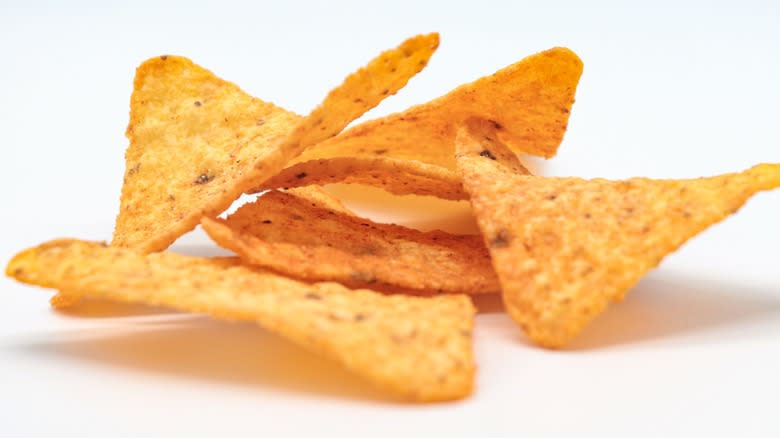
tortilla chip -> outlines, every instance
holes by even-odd
[[[295,164],[286,168],[282,172],[268,180],[263,185],[251,192],[258,192],[270,189],[300,187],[312,184],[326,184],[339,183],[368,185],[380,188],[397,195],[427,195],[452,200],[463,200],[468,198],[462,188],[459,175],[450,169],[417,161],[384,157],[338,157],[327,159],[313,160]]]
[[[756,192],[780,187],[780,164],[761,164],[743,172],[706,178],[678,180],[659,180],[636,178],[620,181],[572,178],[547,178],[518,174],[481,151],[505,148],[499,141],[484,139],[485,124],[459,130],[456,144],[458,167],[463,176],[464,187],[471,197],[472,205],[501,284],[504,301],[511,316],[534,342],[546,347],[561,347],[578,333],[612,301],[620,300],[641,277],[690,238],[736,211]]]
[[[349,369],[390,392],[413,401],[435,401],[462,398],[471,393],[475,368],[471,346],[471,334],[475,310],[467,296],[447,296],[424,298],[399,295],[387,296],[367,290],[350,290],[335,283],[308,284],[242,265],[235,258],[207,259],[184,256],[172,253],[142,254],[133,250],[73,240],[57,240],[21,252],[9,263],[6,273],[22,282],[66,290],[79,291],[89,297],[167,307],[179,310],[204,313],[226,320],[251,321],[308,349],[334,359]]]
[[[311,281],[332,280],[355,287],[367,286],[376,287],[395,286],[413,291],[474,294],[496,292],[500,290],[487,250],[479,236],[469,235],[454,235],[440,231],[423,232],[391,224],[381,224],[313,206],[308,202],[281,192],[272,191],[260,197],[256,202],[244,205],[226,220],[203,218],[202,227],[219,245],[235,252],[247,263],[272,269],[278,272]]]
[[[185,58],[168,56],[151,59],[138,67],[131,102],[131,119],[127,131],[130,144],[126,153],[126,169],[120,208],[112,244],[150,252],[164,249],[179,236],[194,228],[202,215],[218,215],[243,193],[274,175],[305,148],[337,134],[350,122],[402,87],[408,79],[422,69],[438,44],[438,34],[430,34],[409,39],[397,48],[383,53],[363,68],[349,76],[341,86],[331,91],[322,104],[304,119],[246,94],[235,85],[220,79]]]
[[[455,170],[453,143],[457,125],[471,116],[492,120],[497,128],[499,138],[515,152],[550,157],[554,156],[565,132],[577,85],[582,72],[583,62],[567,48],[554,48],[526,58],[489,76],[459,87],[447,94],[430,102],[387,117],[362,123],[329,140],[315,146],[303,153],[295,162],[300,163],[313,160],[340,157],[389,157],[408,160],[417,160]]]
[[[59,293],[59,292],[52,297],[49,302],[51,307],[55,309],[64,309],[72,306],[78,303],[81,298],[79,293]]]
[[[313,207],[330,210],[347,215],[354,216],[354,213],[345,206],[340,199],[317,185],[312,185],[303,187],[293,188],[286,190],[286,193],[304,201],[309,203]]]

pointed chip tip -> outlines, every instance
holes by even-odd
[[[5,275],[10,278],[13,278],[19,281],[23,281],[22,278],[24,261],[29,258],[30,253],[35,248],[29,248],[20,252],[13,256],[6,266],[5,271]]]
[[[571,49],[567,47],[563,46],[557,46],[540,53],[544,54],[553,55],[570,60],[573,64],[578,65],[581,67],[585,64],[580,57]]]
[[[756,187],[756,191],[767,190],[772,190],[780,187],[780,163],[762,163],[753,166],[742,173],[747,174],[759,179],[760,183]]]

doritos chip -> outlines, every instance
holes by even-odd
[[[276,191],[261,196],[256,202],[244,205],[226,220],[203,218],[202,227],[219,245],[235,252],[247,263],[272,269],[277,272],[312,281],[333,280],[355,287],[379,287],[394,286],[422,293],[434,292],[478,294],[499,291],[498,281],[492,268],[488,253],[480,237],[472,235],[455,235],[439,231],[423,232],[391,224],[381,224],[310,205],[308,201]]]
[[[329,93],[323,103],[308,116],[301,119],[291,113],[247,95],[236,86],[220,79],[185,58],[165,56],[149,60],[137,69],[131,104],[131,119],[127,131],[130,144],[126,153],[126,169],[120,208],[112,244],[150,252],[164,249],[179,236],[194,228],[202,215],[216,215],[225,210],[242,192],[252,189],[280,171],[286,163],[307,147],[337,134],[350,122],[405,85],[409,78],[422,69],[438,44],[438,34],[430,34],[411,38],[395,49],[387,51],[347,78],[343,84]]]
[[[472,390],[475,368],[471,346],[471,334],[475,310],[467,296],[412,297],[400,295],[387,296],[368,290],[350,290],[335,283],[303,283],[262,270],[242,266],[237,259],[202,259],[170,253],[142,254],[133,250],[74,240],[57,240],[23,251],[9,263],[5,273],[23,282],[67,291],[76,289],[88,297],[167,307],[184,311],[205,313],[220,319],[254,322],[312,351],[334,359],[350,370],[398,396],[415,401],[433,401],[457,399],[467,396]]]
[[[377,187],[397,195],[426,195],[452,200],[467,200],[457,173],[447,168],[418,161],[383,157],[337,157],[335,158],[307,161],[290,166],[251,192],[258,192],[270,189],[301,187],[316,183],[321,185],[336,183],[359,184]]]
[[[447,94],[426,104],[413,107],[403,112],[360,124],[329,140],[312,147],[296,159],[296,163],[338,157],[389,157],[408,160],[417,160],[455,170],[453,143],[457,125],[471,116],[491,120],[496,127],[499,138],[514,151],[547,157],[555,155],[567,126],[569,114],[583,66],[576,54],[565,48],[554,48],[526,58],[491,75],[461,86]]]
[[[74,305],[80,301],[80,295],[78,292],[62,293],[58,293],[53,296],[52,297],[49,302],[52,308],[57,309],[64,309],[70,307]]]
[[[290,189],[287,193],[320,208],[325,208],[349,215],[354,214],[346,208],[340,200],[319,186],[315,185],[311,185],[303,187]],[[53,308],[58,309],[65,309],[74,305],[80,301],[78,292],[70,292],[68,293],[58,293],[51,298],[50,303]]]
[[[533,341],[545,347],[561,347],[578,333],[611,302],[618,300],[646,273],[693,236],[735,212],[756,192],[780,187],[780,164],[762,164],[740,173],[688,180],[659,180],[636,178],[620,181],[536,177],[517,173],[500,161],[509,154],[495,153],[506,148],[496,138],[489,123],[474,121],[459,131],[456,143],[458,170],[462,173],[464,189],[470,194],[472,206],[501,284],[504,301],[510,315]]]
[[[308,203],[313,207],[331,210],[347,215],[354,216],[354,213],[345,206],[340,199],[317,185],[311,185],[303,187],[293,188],[286,190],[287,194],[295,197]]]

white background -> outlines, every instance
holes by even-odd
[[[426,70],[368,117],[401,110],[551,46],[569,46],[586,63],[567,134],[558,157],[538,167],[547,175],[692,177],[742,169],[758,162],[780,162],[780,79],[780,7],[777,2],[644,2],[643,6],[598,2],[451,2],[423,5],[412,2],[235,3],[224,0],[208,6],[193,1],[156,7],[157,2],[135,1],[119,8],[85,2],[17,4],[0,1],[0,255],[3,264],[21,248],[59,236],[110,239],[123,172],[124,133],[135,66],[148,57],[169,53],[185,55],[257,96],[305,114],[344,76],[379,52],[418,32],[439,31],[443,42]],[[250,325],[229,325],[195,316],[165,314],[162,310],[93,304],[66,314],[51,312],[46,299],[52,294],[0,279],[0,436],[41,436],[365,436],[780,436],[780,254],[780,193],[758,194],[740,213],[693,240],[640,283],[623,302],[593,323],[566,352],[550,352],[531,347],[505,314],[489,311],[478,316],[475,343],[479,368],[477,392],[465,402],[420,406],[392,403],[340,369]],[[473,231],[467,207],[422,198],[398,201],[375,190],[341,189],[359,211],[425,228]],[[198,231],[179,241],[174,249],[199,255],[218,252]]]

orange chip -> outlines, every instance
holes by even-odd
[[[457,125],[471,116],[491,120],[497,128],[499,138],[514,151],[548,157],[555,155],[567,126],[569,114],[583,66],[576,54],[565,48],[554,48],[526,58],[491,75],[461,86],[447,94],[426,104],[415,106],[403,112],[360,124],[331,139],[313,147],[296,159],[295,163],[339,157],[388,157],[409,160],[415,160],[455,170],[453,143]]]
[[[220,79],[185,58],[166,56],[149,60],[137,69],[131,104],[131,119],[126,133],[131,143],[126,153],[126,169],[120,208],[112,244],[150,252],[164,249],[178,237],[196,226],[202,215],[218,215],[245,191],[257,186],[280,171],[286,163],[308,146],[324,140],[338,133],[350,122],[405,85],[409,78],[422,69],[438,44],[438,34],[413,37],[394,49],[387,51],[347,78],[342,85],[330,92],[322,104],[307,117],[302,118],[246,94],[236,86]]]
[[[317,185],[311,185],[303,187],[293,188],[286,190],[286,193],[304,201],[309,203],[313,207],[331,210],[347,215],[354,216],[354,213],[345,206],[340,199]]]
[[[267,271],[243,266],[235,259],[203,259],[171,253],[142,254],[130,249],[72,240],[57,240],[21,252],[7,265],[6,274],[24,282],[81,294],[94,298],[167,307],[184,311],[203,313],[222,319],[254,322],[310,350],[330,358],[389,392],[413,401],[433,401],[457,399],[467,396],[472,391],[475,368],[471,345],[471,334],[475,310],[468,297],[451,295],[427,298],[398,295],[389,296],[366,290],[350,290],[335,283],[305,283],[285,278]]]
[[[780,187],[780,164],[761,164],[741,173],[686,180],[657,180],[640,178],[618,181],[536,177],[515,172],[501,161],[512,153],[496,153],[507,149],[496,138],[491,123],[472,121],[469,127],[459,130],[456,143],[458,168],[462,175],[464,188],[470,194],[472,205],[501,284],[504,301],[509,313],[535,343],[548,347],[562,347],[612,301],[619,300],[645,274],[690,238],[736,211],[756,192]]]
[[[252,190],[254,193],[270,189],[301,187],[316,183],[321,185],[336,183],[359,184],[377,187],[397,195],[426,195],[452,200],[465,200],[468,196],[463,192],[459,174],[447,168],[414,160],[399,159],[388,157],[337,157],[335,158],[314,160],[298,163],[288,167],[256,189]]]
[[[440,231],[423,232],[395,225],[375,223],[355,216],[313,206],[308,201],[280,192],[269,192],[253,203],[244,205],[226,220],[203,218],[202,227],[219,245],[236,252],[246,263],[269,268],[281,273],[309,280],[333,280],[356,287],[398,287],[422,293],[440,292],[478,294],[499,291],[498,281],[492,268],[488,253],[480,237],[472,235],[454,235]]]

